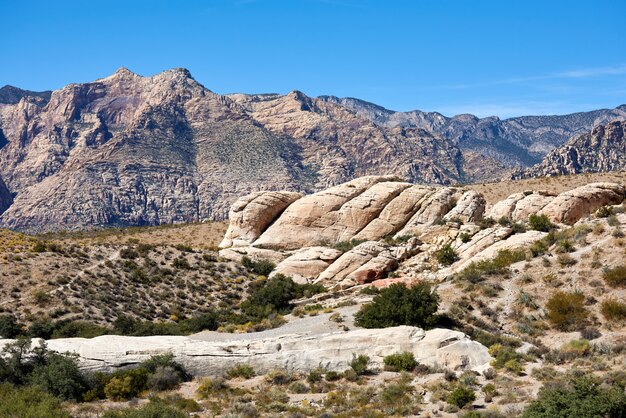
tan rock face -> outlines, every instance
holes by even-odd
[[[219,248],[224,248],[236,246],[248,246],[261,235],[261,234],[278,215],[287,207],[302,196],[302,194],[293,192],[280,191],[270,192],[256,192],[238,199],[232,206],[229,213],[229,227]]]
[[[373,220],[358,233],[354,238],[358,240],[376,240],[395,233],[406,224],[406,223],[415,213],[420,208],[426,197],[433,193],[435,188],[417,185],[414,185],[404,190],[383,209],[377,218]]]
[[[464,193],[456,204],[443,218],[444,222],[455,219],[459,219],[464,222],[475,222],[482,218],[485,211],[486,202],[481,193],[471,190]]]
[[[427,228],[443,218],[444,215],[453,208],[457,197],[457,193],[455,189],[446,187],[437,189],[429,196],[425,199],[418,210],[402,229],[396,235],[396,237],[411,235],[417,236],[426,231]]]
[[[281,274],[291,277],[297,283],[306,283],[313,280],[342,254],[341,251],[326,247],[307,247],[297,251],[278,264],[270,277],[276,274]]]
[[[519,248],[529,245],[544,235],[535,231],[515,235],[512,228],[497,225],[483,229],[477,223],[485,211],[485,200],[481,194],[470,190],[461,195],[455,188],[414,186],[383,176],[371,176],[357,179],[299,199],[294,194],[262,193],[247,196],[232,207],[233,220],[224,242],[234,246],[237,239],[246,246],[225,248],[219,255],[238,260],[244,255],[257,259],[264,258],[280,263],[275,272],[291,276],[299,282],[316,282],[333,289],[344,289],[361,284],[380,282],[396,269],[400,278],[444,277],[470,262],[495,256],[500,249]],[[515,194],[494,205],[490,212],[493,217],[525,222],[533,213],[546,213],[555,222],[573,222],[607,204],[621,203],[624,197],[624,187],[618,184],[596,183],[566,192],[556,197],[533,191]],[[458,259],[450,268],[442,269],[434,264],[434,256],[439,249],[448,244],[455,250]],[[342,241],[369,239],[343,254],[330,246]],[[259,234],[259,238],[249,245],[250,237]],[[273,201],[279,207],[274,211],[269,209]],[[269,225],[264,231],[262,225]],[[393,232],[395,239],[389,237]]]
[[[570,224],[574,223],[582,217],[594,212],[599,208],[606,205],[619,204],[624,200],[625,193],[625,189],[623,185],[612,183],[592,183],[560,194],[539,212],[547,216],[554,222]]]
[[[276,221],[254,242],[254,246],[266,246],[274,248],[293,249],[324,244],[331,244],[352,239],[358,231],[364,227],[379,214],[385,205],[410,185],[406,183],[393,182],[394,178],[389,176],[369,176],[360,178],[302,198],[290,205]]]

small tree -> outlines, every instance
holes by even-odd
[[[389,355],[384,357],[383,362],[384,360],[385,369],[392,371],[413,371],[417,367],[418,363],[415,359],[413,353],[409,352],[405,352],[401,353],[397,353]]]
[[[355,356],[353,353],[353,358],[350,364],[353,371],[359,376],[363,375],[367,373],[367,367],[370,359],[367,355],[363,355]]]
[[[435,314],[438,308],[439,298],[435,291],[426,283],[418,283],[409,288],[403,283],[394,283],[374,297],[372,303],[363,306],[355,315],[355,324],[367,328],[382,328],[403,325],[408,325],[429,328],[433,326],[437,319]]]

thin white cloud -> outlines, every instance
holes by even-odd
[[[607,76],[622,75],[626,74],[626,64],[603,67],[597,67],[550,73],[542,75],[522,77],[515,77],[476,83],[466,83],[438,86],[442,88],[455,90],[477,88],[496,85],[519,84],[535,81],[553,80],[578,79],[595,77],[600,76]]]

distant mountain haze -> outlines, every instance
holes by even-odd
[[[72,84],[52,92],[32,92],[9,86],[0,88],[0,226],[23,230],[78,229],[105,226],[145,225],[226,218],[230,204],[238,197],[252,191],[281,189],[312,192],[364,175],[390,174],[415,183],[448,184],[497,179],[539,163],[544,156],[576,135],[584,134],[599,124],[626,119],[626,106],[561,116],[530,116],[501,120],[497,117],[479,118],[472,115],[445,116],[434,112],[395,112],[361,100],[329,96],[309,97],[297,90],[285,95],[215,94],[194,80],[186,69],[172,69],[151,77],[142,77],[123,68],[106,78],[83,84]]]

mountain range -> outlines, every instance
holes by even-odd
[[[587,133],[598,125],[626,119],[626,106],[560,116],[526,116],[502,120],[496,117],[478,118],[472,115],[444,116],[435,112],[396,112],[358,99],[329,96],[310,97],[297,90],[285,95],[216,94],[199,83],[184,69],[172,69],[151,77],[143,77],[122,68],[111,76],[88,83],[70,85],[51,92],[32,92],[9,86],[0,89],[0,227],[24,230],[80,229],[94,227],[189,222],[226,218],[230,204],[238,197],[251,191],[284,189],[310,193],[363,175],[390,174],[416,183],[447,184],[492,180],[529,168],[572,137]]]

